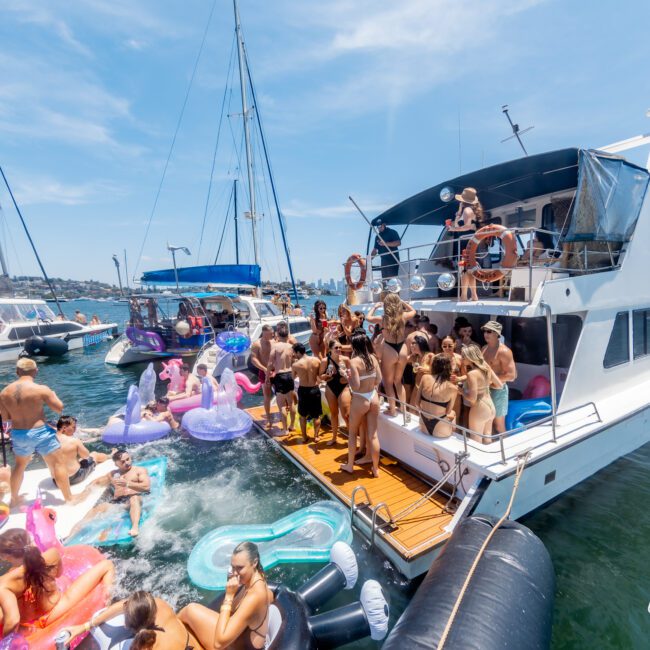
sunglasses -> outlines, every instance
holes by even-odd
[[[332,350],[341,350],[342,348],[342,346],[334,346],[333,345]]]
[[[442,344],[441,348],[452,348],[455,346],[452,344]]]

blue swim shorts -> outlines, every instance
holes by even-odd
[[[61,446],[57,438],[55,429],[47,425],[43,425],[39,427],[30,429],[13,429],[11,432],[11,437],[14,454],[17,456],[30,456],[36,451],[43,457],[59,449]]]
[[[496,414],[495,417],[504,417],[507,415],[509,398],[507,385],[505,385],[500,389],[490,388],[490,394],[495,407]]]

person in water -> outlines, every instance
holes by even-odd
[[[11,476],[11,506],[20,506],[20,498],[19,494],[26,468],[32,459],[33,453],[38,452],[42,457],[56,480],[66,502],[73,503],[79,499],[72,496],[64,457],[61,451],[61,445],[53,428],[46,424],[45,407],[59,414],[63,411],[63,404],[54,391],[44,385],[36,384],[35,379],[38,372],[37,364],[30,358],[20,358],[16,365],[17,380],[5,387],[0,394],[0,413],[4,422],[12,421],[12,443],[15,456],[15,463]]]
[[[318,357],[307,356],[305,346],[297,342],[293,347],[294,361],[292,365],[292,376],[299,379],[298,396],[298,411],[302,436],[304,441],[307,442],[307,418],[311,419],[314,430],[314,442],[319,442],[320,420],[322,413],[322,406],[319,380],[321,361]]]
[[[57,422],[57,438],[61,446],[61,451],[71,486],[82,482],[95,469],[96,465],[108,460],[110,455],[98,452],[89,452],[81,440],[75,437],[77,426],[77,418],[67,415],[62,415]],[[56,486],[56,477],[52,478]]]
[[[197,365],[196,370],[200,384],[201,385],[204,378],[209,377],[213,390],[215,394],[219,389],[219,384],[217,380],[213,375],[208,373],[208,366],[202,363]]]
[[[273,343],[267,368],[266,382],[274,387],[278,409],[280,413],[282,431],[285,433],[294,429],[296,413],[295,408],[296,399],[294,388],[294,381],[291,370],[293,359],[293,347],[288,341],[289,334],[287,322],[280,322],[276,327],[277,341]],[[286,411],[289,411],[290,421],[288,427]]]
[[[168,390],[167,397],[172,401],[174,401],[190,397],[195,394],[200,394],[201,390],[201,384],[198,378],[191,373],[191,369],[189,365],[184,362],[180,368],[180,374],[182,381],[181,390],[175,392]]]
[[[218,613],[198,603],[190,603],[179,612],[180,619],[203,647],[215,650],[260,650],[265,647],[269,621],[269,607],[273,600],[273,595],[267,584],[265,575],[261,565],[258,547],[252,542],[243,542],[235,547],[231,559],[231,570],[226,586],[225,595]]]
[[[161,396],[152,403],[146,406],[142,413],[142,419],[158,422],[166,422],[174,430],[178,430],[179,426],[179,422],[175,418],[169,407],[170,401],[169,397]]]
[[[147,591],[137,590],[126,599],[116,602],[90,618],[86,623],[66,628],[71,636],[70,641],[100,625],[120,615],[124,615],[124,625],[133,635],[129,648],[133,650],[157,649],[200,650],[202,647],[196,637],[187,630],[170,605],[165,601],[155,597]]]
[[[146,468],[133,465],[130,454],[125,450],[118,450],[112,455],[112,459],[118,469],[93,481],[88,489],[97,486],[108,487],[110,491],[110,500],[100,504],[92,509],[81,522],[76,525],[70,533],[71,538],[81,528],[85,522],[106,511],[114,504],[118,504],[128,507],[131,524],[129,535],[135,538],[139,533],[139,525],[142,507],[142,495],[148,494],[151,486],[151,480]]]
[[[262,384],[262,389],[265,414],[268,428],[272,427],[271,405],[272,393],[270,382],[266,381],[268,373],[267,368],[274,339],[274,332],[272,326],[268,324],[263,324],[260,338],[253,343],[250,349],[249,364],[257,373],[258,379]]]
[[[53,547],[42,552],[33,544],[29,533],[21,529],[11,529],[0,535],[0,558],[14,566],[0,578],[0,606],[2,617],[2,634],[5,636],[18,629],[20,625],[33,626],[43,629],[59,619],[69,611],[79,605],[99,583],[103,583],[107,596],[112,588],[115,572],[113,563],[109,560],[102,560],[85,571],[62,592],[57,586],[56,580],[62,573],[62,560],[58,549]]]

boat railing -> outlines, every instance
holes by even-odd
[[[475,258],[483,270],[502,271],[505,278],[512,278],[514,269],[519,270],[516,287],[511,283],[509,289],[518,288],[518,292],[510,293],[511,298],[528,302],[533,300],[535,290],[543,280],[553,277],[565,277],[609,270],[620,267],[621,252],[613,250],[611,245],[594,242],[580,242],[580,246],[563,245],[560,232],[534,227],[514,227],[507,229],[514,235],[518,251],[523,251],[514,267],[503,267],[499,265],[504,256],[501,242],[497,251],[491,247],[480,247]],[[445,274],[454,275],[454,287],[459,288],[464,267],[464,245],[475,236],[471,233],[452,238],[441,237],[437,242],[429,242],[399,249],[400,259],[397,277],[405,288],[410,287],[414,275],[424,279],[426,290],[437,289],[440,277]],[[559,242],[552,248],[544,249],[539,257],[535,255],[535,249],[526,245],[538,233]],[[373,266],[370,257],[367,261],[369,271],[366,287],[372,282],[382,282],[381,266]],[[495,292],[500,298],[507,288],[507,280],[495,286]],[[385,265],[393,264],[389,254],[385,254]],[[444,250],[446,254],[436,254]]]
[[[599,424],[603,422],[595,402],[591,401],[566,409],[555,412],[508,431],[486,435],[480,433],[456,423],[452,423],[448,418],[436,416],[428,412],[422,411],[419,407],[402,402],[397,398],[392,398],[400,406],[404,427],[408,424],[413,416],[418,417],[423,414],[427,418],[453,426],[453,432],[459,434],[463,442],[464,452],[469,455],[472,448],[485,454],[499,454],[501,462],[505,464],[519,455],[520,450],[508,450],[506,446],[506,440],[535,428],[549,425],[550,431],[540,432],[540,439],[528,448],[533,450],[551,442],[557,443],[563,438],[592,423],[589,419],[593,414]],[[557,419],[561,417],[586,408],[591,408],[591,412],[583,415],[576,427],[568,427],[559,434],[557,430]],[[498,449],[489,448],[494,441],[499,443]],[[379,392],[381,396],[388,400],[387,394]],[[489,441],[485,443],[480,442],[476,439]]]

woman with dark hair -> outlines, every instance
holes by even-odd
[[[228,648],[241,648],[245,650],[258,650],[264,648],[268,630],[269,606],[273,601],[273,595],[267,585],[257,546],[251,542],[242,542],[234,549],[231,559],[231,568],[225,590],[225,595],[218,613],[200,604],[192,603],[183,608],[179,613],[179,618],[198,640],[202,647],[217,650]]]
[[[457,386],[450,381],[452,367],[449,358],[442,353],[433,357],[430,374],[428,373],[423,376],[414,396],[414,401],[420,410],[420,426],[422,431],[432,436],[441,438],[451,436],[455,422],[456,414],[454,410],[454,405],[458,392]]]
[[[348,372],[349,360],[342,355],[342,343],[332,338],[328,344],[329,350],[326,358],[322,360],[319,379],[326,382],[325,394],[329,407],[332,432],[332,439],[326,444],[330,446],[335,445],[337,441],[339,417],[340,412],[347,424],[349,420],[349,414],[351,397],[348,388]]]
[[[30,534],[21,529],[11,529],[0,535],[0,559],[10,562],[14,566],[0,578],[0,608],[2,612],[2,629],[5,636],[22,624],[32,625],[42,629],[58,619],[78,604],[101,582],[108,593],[112,586],[114,578],[114,564],[109,560],[104,560],[97,563],[80,576],[62,593],[57,586],[56,580],[62,573],[62,563],[59,551],[55,547],[42,552],[32,544]]]
[[[350,363],[349,385],[352,396],[350,410],[348,445],[348,462],[340,465],[340,469],[349,473],[354,473],[354,463],[359,465],[372,463],[372,473],[374,477],[378,476],[380,448],[377,433],[377,423],[379,411],[379,401],[376,388],[382,380],[381,370],[378,362],[372,353],[372,348],[369,338],[364,334],[355,334],[352,338],[352,357]],[[366,432],[366,451],[363,457],[355,461],[357,435],[360,431],[364,419]]]
[[[448,220],[446,225],[449,232],[458,233],[462,236],[472,235],[481,227],[484,215],[482,206],[478,198],[476,189],[468,187],[459,195],[454,196],[460,204],[453,221]],[[459,300],[464,301],[468,300],[468,292],[471,292],[471,300],[476,301],[478,297],[476,287],[476,279],[470,271],[462,270]],[[467,237],[460,242],[460,255],[458,263],[462,263],[462,255],[471,238]],[[454,248],[454,256],[458,249]]]
[[[324,339],[328,320],[326,303],[321,300],[317,300],[314,304],[314,314],[310,316],[310,325],[312,333],[309,339],[309,343],[313,356],[317,358],[323,358],[326,354],[326,348]]]
[[[84,633],[120,615],[124,615],[124,626],[135,635],[129,646],[130,650],[200,650],[201,646],[195,637],[187,630],[170,605],[162,599],[156,598],[149,592],[140,590],[134,592],[129,598],[117,602],[91,617],[89,621],[82,625],[72,626],[66,629],[71,635],[71,640]]]
[[[407,364],[403,376],[403,380],[406,396],[406,401],[410,404],[417,405],[410,400],[414,395],[416,389],[423,375],[430,371],[431,362],[433,355],[430,351],[429,342],[425,336],[416,334],[407,341],[409,350],[409,354]]]

